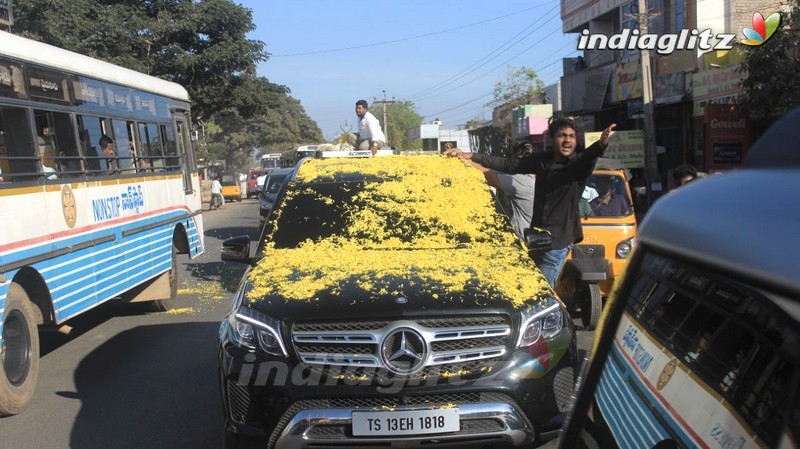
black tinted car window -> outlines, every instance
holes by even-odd
[[[287,176],[275,176],[270,178],[267,187],[267,193],[277,193]]]
[[[409,195],[405,192],[398,192],[395,187],[413,191],[414,186],[391,179],[373,179],[358,179],[336,180],[303,184],[293,181],[287,187],[287,192],[268,226],[272,235],[269,239],[276,248],[293,248],[305,241],[319,242],[326,240],[334,245],[353,244],[359,247],[429,248],[434,247],[451,248],[478,242],[499,245],[508,245],[517,241],[504,219],[497,214],[481,219],[474,219],[469,223],[477,232],[472,235],[458,231],[458,226],[463,226],[463,217],[438,209],[443,198],[437,198],[435,204],[431,195]],[[486,200],[490,206],[491,199],[487,191]],[[434,209],[435,213],[422,213]]]
[[[307,239],[317,241],[344,233],[346,223],[347,205],[351,203],[358,187],[352,183],[325,183],[304,189],[285,199],[281,206],[279,215],[271,241],[275,244],[275,248],[294,248]]]

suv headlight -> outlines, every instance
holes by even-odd
[[[631,237],[617,244],[616,249],[616,257],[624,259],[629,257],[633,249],[635,243],[633,237]]]
[[[522,313],[521,328],[520,336],[516,347],[527,347],[532,345],[537,342],[540,338],[549,339],[553,337],[559,333],[563,326],[563,312],[559,303],[550,297],[543,305],[539,305],[534,307],[529,311]]]
[[[231,330],[231,334],[235,343],[243,348],[254,349],[258,348],[270,355],[287,357],[288,354],[282,340],[280,330],[280,323],[276,320],[250,307],[244,306],[230,314],[228,318]]]

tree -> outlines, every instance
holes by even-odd
[[[741,83],[742,93],[738,101],[750,118],[765,125],[782,115],[800,106],[800,91],[797,87],[797,75],[800,71],[800,17],[797,0],[789,0],[787,10],[795,11],[791,14],[782,13],[782,25],[768,41],[758,47],[745,47],[746,56],[740,69],[747,74]]]
[[[289,92],[286,87],[272,84],[265,78],[256,76],[256,64],[269,58],[262,42],[245,38],[254,28],[251,11],[229,0],[150,0],[130,1],[108,0],[19,0],[14,2],[15,32],[24,36],[181,84],[188,90],[193,102],[193,116],[209,118],[216,112],[233,109],[244,117],[252,117],[266,112],[269,95]]]
[[[208,160],[225,159],[229,167],[241,170],[253,167],[254,158],[266,153],[280,152],[294,146],[310,143],[320,143],[324,141],[323,133],[316,123],[309,118],[297,99],[286,96],[276,97],[276,102],[264,115],[253,118],[243,118],[235,109],[215,114],[206,129],[212,129],[206,136],[205,147]]]
[[[490,120],[481,119],[481,118],[476,117],[471,119],[467,120],[464,126],[467,129],[476,129],[485,126],[491,122]]]
[[[406,101],[391,103],[386,105],[386,112],[388,124],[388,131],[383,123],[381,123],[382,128],[388,133],[387,139],[391,140],[388,144],[394,146],[399,149],[408,151],[412,150],[421,149],[421,142],[417,141],[408,141],[406,134],[408,129],[420,126],[422,123],[422,117],[416,112],[414,104],[411,102]],[[382,113],[373,112],[380,121],[383,121]]]
[[[518,68],[508,67],[505,80],[495,83],[493,94],[493,99],[485,105],[495,108],[497,112],[495,115],[502,131],[511,136],[511,112],[514,107],[525,104],[540,103],[545,91],[544,83],[539,79],[534,70],[522,66]]]

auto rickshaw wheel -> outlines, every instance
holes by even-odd
[[[597,327],[602,311],[602,298],[599,285],[594,283],[589,283],[581,282],[576,285],[575,293],[576,303],[580,305],[581,310],[580,314],[583,326],[587,331],[592,331]]]

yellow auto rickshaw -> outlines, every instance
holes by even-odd
[[[583,326],[588,330],[594,330],[598,323],[602,310],[604,300],[608,297],[615,281],[624,270],[632,251],[637,229],[631,192],[628,182],[630,174],[620,163],[611,159],[600,158],[589,179],[581,199],[581,222],[584,236],[584,240],[572,248],[556,286],[556,292],[569,306],[573,313],[577,313],[581,318]]]
[[[242,201],[242,194],[240,178],[240,173],[236,172],[226,172],[221,172],[220,181],[222,188],[222,195],[226,201]]]

